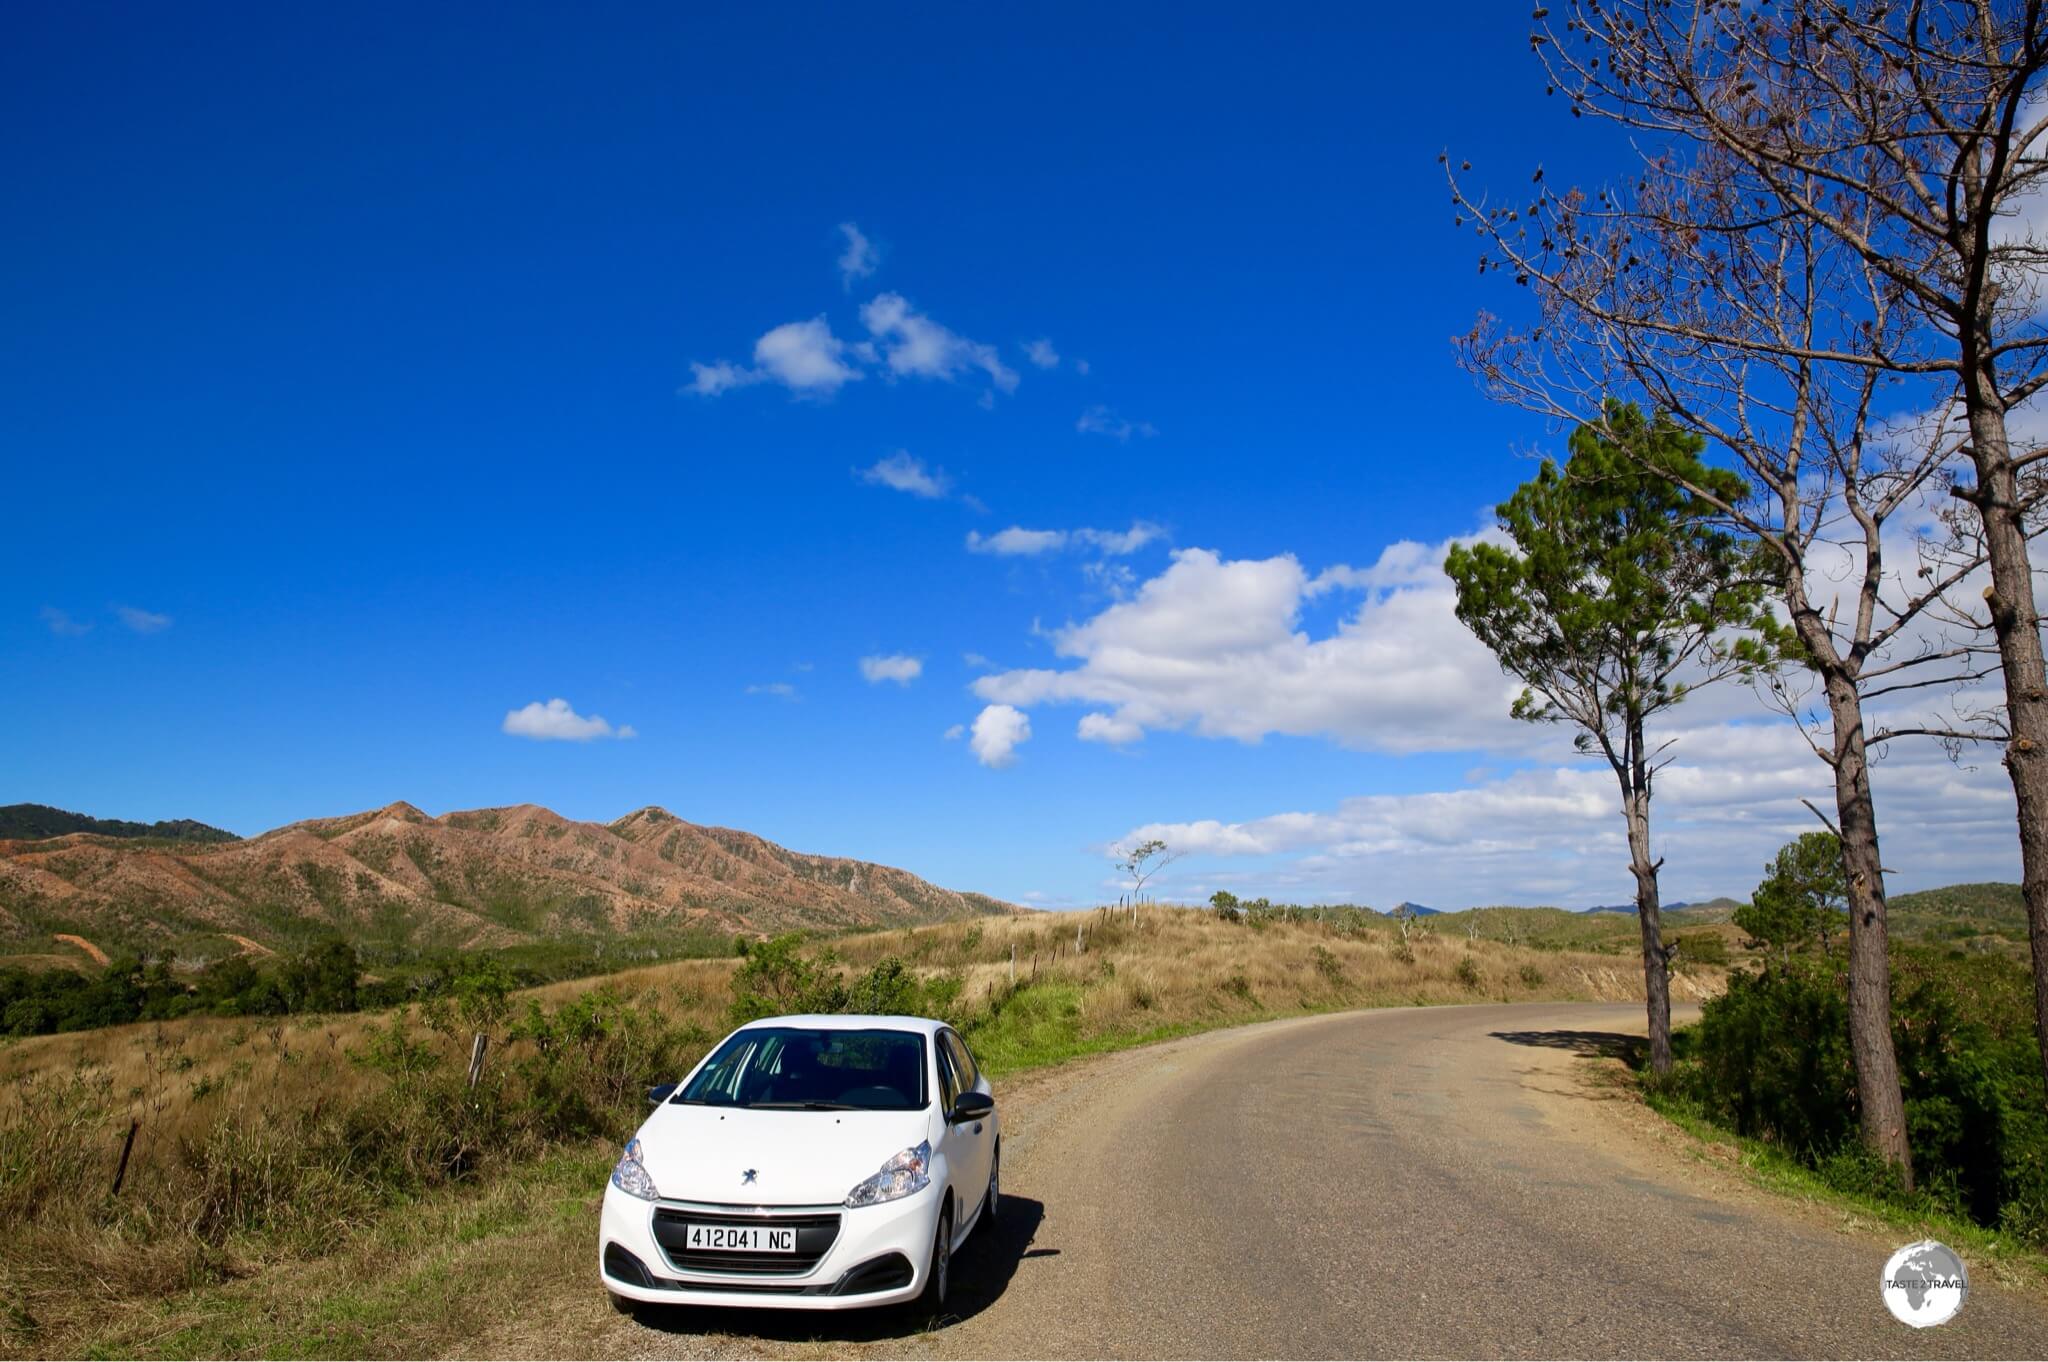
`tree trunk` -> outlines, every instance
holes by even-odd
[[[2022,890],[2028,916],[2033,965],[2037,1038],[2044,1078],[2048,1080],[2048,686],[2028,546],[2003,410],[1969,384],[1966,392],[1977,481],[1974,500],[1981,518],[1992,582],[1989,604],[2001,659],[2009,727],[2005,760],[2016,798],[2022,869]]]
[[[1667,1073],[1672,1065],[1668,958],[1661,941],[1661,916],[1657,866],[1650,858],[1649,827],[1649,793],[1646,787],[1624,792],[1624,805],[1641,934],[1651,1068],[1657,1074]]]
[[[1891,1026],[1888,926],[1873,797],[1870,786],[1860,696],[1854,679],[1832,668],[1823,677],[1832,720],[1836,799],[1849,905],[1849,1033],[1857,1083],[1863,1139],[1869,1148],[1896,1166],[1905,1189],[1912,1190],[1913,1174]]]

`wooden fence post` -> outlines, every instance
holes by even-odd
[[[133,1146],[139,1127],[139,1119],[132,1118],[123,1143],[112,1185],[110,1195],[117,1196],[121,1191]]]
[[[478,1085],[483,1071],[488,1043],[488,1036],[484,1033],[475,1033],[467,1077],[467,1087],[472,1090]]]
[[[1009,982],[1013,988],[1016,982],[1016,965],[1017,947],[1013,941],[1010,948],[1009,971]]]

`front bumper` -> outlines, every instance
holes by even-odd
[[[607,1184],[600,1224],[599,1265],[604,1287],[619,1296],[644,1303],[825,1310],[878,1306],[912,1300],[923,1290],[943,1194],[937,1183],[899,1201],[865,1207],[756,1207],[670,1201],[648,1203]],[[796,1271],[713,1269],[697,1256],[687,1266],[656,1235],[657,1214],[670,1226],[686,1222],[692,1212],[719,1221],[838,1217],[837,1235],[813,1265]]]

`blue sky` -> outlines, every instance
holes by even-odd
[[[1190,850],[1168,892],[1244,891],[1373,902],[1622,901],[1629,890],[1606,788],[1550,736],[1510,726],[1502,681],[1454,630],[1430,555],[1480,527],[1548,433],[1476,394],[1447,341],[1502,296],[1451,223],[1437,151],[1475,158],[1512,191],[1534,164],[1602,166],[1528,57],[1525,9],[1138,7],[537,8],[157,11],[78,5],[19,12],[0,60],[9,167],[0,222],[0,436],[13,514],[0,548],[1,795],[127,818],[195,817],[245,832],[404,798],[433,811],[526,801],[601,820],[650,802],[808,850],[858,855],[1027,902],[1082,903],[1106,891],[1104,845],[1153,824]],[[1769,813],[1677,788],[1669,894],[1741,891],[1825,772],[1778,747]],[[1934,883],[2004,872],[1993,807],[1980,840],[1931,844],[1903,876]],[[1725,731],[1760,728],[1748,698],[1702,714]],[[1936,760],[1901,788],[1955,777]]]

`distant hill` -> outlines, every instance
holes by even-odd
[[[186,937],[237,935],[273,948],[336,932],[364,942],[414,946],[493,947],[561,939],[900,926],[1017,910],[990,897],[938,888],[902,870],[846,858],[799,854],[746,832],[691,824],[660,808],[647,807],[608,824],[573,821],[533,804],[429,816],[403,802],[359,814],[300,822],[246,840],[172,845],[78,830],[52,839],[0,841],[0,942],[45,942],[56,933],[72,933],[102,946],[170,948]]]
[[[1741,901],[1725,896],[1718,896],[1712,899],[1698,902],[1680,901],[1665,902],[1660,905],[1661,912],[1699,911],[1706,910],[1730,910],[1742,906]],[[1579,910],[1583,914],[1616,913],[1634,914],[1637,910],[1633,902],[1619,905],[1601,905]]]
[[[2024,899],[2018,884],[1990,882],[1961,884],[1891,896],[1888,902],[1888,917],[1894,933],[1900,937],[1977,950],[1998,950],[2023,958],[2031,952]]]
[[[207,843],[239,841],[236,834],[189,819],[167,820],[149,824],[113,819],[102,819],[38,804],[23,803],[0,807],[0,840],[40,840],[80,833],[117,838],[152,838],[175,841]]]
[[[1395,914],[1405,911],[1415,916],[1442,916],[1442,911],[1421,904],[1405,901],[1395,907],[1391,912]]]
[[[1941,888],[1893,895],[1887,902],[1890,912],[1946,919],[1965,920],[1973,919],[2025,929],[2026,913],[2020,886],[2008,883],[1989,882],[1952,885]]]

